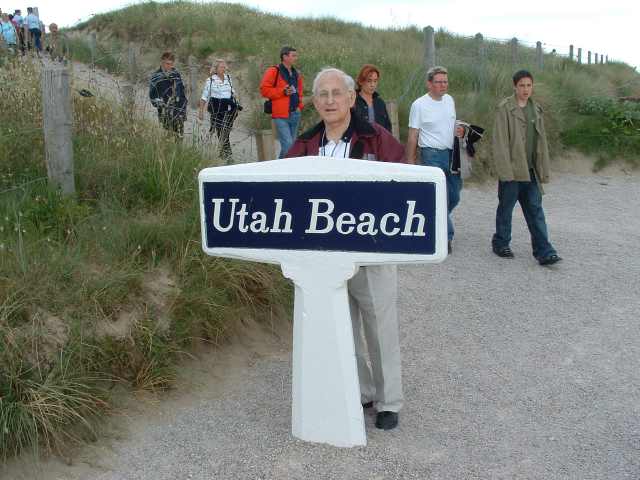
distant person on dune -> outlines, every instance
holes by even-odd
[[[24,20],[31,35],[33,40],[33,45],[38,53],[42,50],[41,38],[42,34],[40,18],[39,20],[38,16],[34,12],[32,7],[28,7],[27,12],[27,16]]]
[[[163,128],[174,133],[177,138],[182,138],[184,130],[184,122],[186,118],[187,110],[187,99],[183,82],[179,72],[174,66],[175,62],[175,56],[171,51],[167,51],[162,54],[160,68],[152,74],[150,81],[149,93],[149,97],[153,106],[157,109],[159,121]]]
[[[232,151],[229,137],[234,121],[242,107],[238,101],[231,77],[227,72],[227,62],[222,59],[216,59],[211,68],[210,77],[206,80],[199,104],[198,118],[203,121],[205,108],[210,114],[211,123],[210,133],[216,132],[219,143],[219,156],[228,163],[232,163]]]
[[[294,66],[298,59],[298,53],[295,48],[288,46],[283,46],[280,52],[281,63],[268,68],[263,76],[260,85],[260,92],[263,97],[269,99],[265,103],[265,112],[271,115],[276,128],[280,147],[280,153],[279,158],[284,158],[296,138],[303,107],[303,77]]]
[[[18,39],[18,47],[24,55],[25,52],[25,42],[23,29],[24,19],[21,13],[21,9],[15,9],[12,20],[16,28]]]
[[[0,17],[0,32],[7,47],[10,53],[13,54],[17,52],[17,46],[18,38],[17,33],[15,27],[13,23],[9,18],[8,13],[2,13]]]

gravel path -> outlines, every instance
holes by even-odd
[[[544,202],[552,240],[564,261],[551,268],[538,267],[530,253],[529,237],[519,208],[514,216],[514,260],[500,259],[489,251],[497,196],[493,185],[467,188],[456,214],[457,235],[454,254],[441,265],[404,267],[400,274],[401,337],[406,404],[396,431],[383,432],[374,428],[372,415],[366,415],[368,447],[347,449],[303,443],[290,434],[290,356],[288,344],[273,340],[251,355],[241,352],[219,358],[209,355],[187,368],[186,377],[200,380],[159,403],[145,398],[119,420],[108,438],[83,449],[71,467],[53,459],[25,476],[12,472],[12,479],[158,480],[189,479],[607,479],[640,479],[640,328],[638,322],[640,263],[640,177],[617,174],[609,176],[564,174],[548,187]]]

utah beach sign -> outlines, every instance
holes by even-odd
[[[306,157],[203,169],[199,177],[203,251],[212,255],[280,264],[285,276],[294,281],[295,289],[293,360],[292,431],[298,438],[341,446],[365,445],[366,439],[359,390],[348,301],[347,282],[362,265],[441,262],[446,257],[446,203],[445,178],[440,169],[411,165],[325,157]]]

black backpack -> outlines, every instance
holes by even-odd
[[[272,101],[269,99],[264,102],[264,113],[267,114],[272,114]],[[274,81],[273,85],[274,89],[276,85],[278,80],[279,72],[279,66],[275,65],[273,67],[274,69],[275,67],[277,72]]]

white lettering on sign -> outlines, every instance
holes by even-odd
[[[337,231],[342,234],[348,234],[354,232],[355,216],[347,212],[340,214],[335,222],[332,216],[335,206],[330,199],[308,199],[312,206],[310,224],[304,233],[321,234],[326,234],[334,229],[334,224]],[[355,228],[359,235],[376,235],[379,231],[388,236],[395,236],[400,230],[399,226],[388,230],[388,224],[391,218],[397,226],[400,222],[400,216],[392,212],[387,213],[382,216],[380,222],[380,229],[375,227],[376,219],[372,213],[364,212],[358,218],[359,222]],[[424,229],[426,220],[424,215],[415,213],[415,201],[407,201],[407,210],[404,228],[400,236],[426,236]],[[417,222],[415,232],[413,228],[415,222]]]
[[[408,205],[404,229],[401,234],[401,236],[425,236],[424,230],[425,218],[423,214],[414,214],[415,208],[415,201],[407,201],[407,205]],[[416,232],[412,232],[411,228],[415,219],[418,223],[417,227]]]
[[[378,221],[373,213],[367,212],[362,213],[357,217],[349,212],[342,212],[334,219],[335,204],[331,199],[308,199],[311,206],[311,213],[308,227],[304,233],[313,234],[328,234],[334,230],[343,235],[349,235],[355,231],[358,235],[376,236],[379,232],[386,236],[426,236],[425,229],[426,219],[424,215],[415,212],[416,201],[410,200],[406,201],[407,206],[403,224],[401,216],[393,212],[384,213]],[[283,199],[275,199],[271,225],[269,227],[269,213],[261,211],[249,212],[247,204],[240,202],[238,198],[231,198],[227,200],[222,198],[212,198],[213,212],[212,219],[213,227],[216,231],[224,233],[231,231],[235,226],[240,233],[292,233],[292,213],[283,210]]]
[[[292,233],[292,215],[288,212],[282,210],[283,199],[274,199],[275,207],[273,215],[273,223],[270,229],[267,225],[268,219],[267,213],[260,211],[252,212],[251,217],[252,221],[248,226],[244,223],[248,214],[246,204],[242,203],[239,209],[235,209],[240,199],[232,198],[228,200],[230,206],[228,219],[228,223],[225,227],[221,223],[222,209],[225,199],[221,198],[212,198],[213,207],[213,226],[215,230],[225,233],[230,231],[234,227],[235,217],[238,216],[238,231],[245,233],[250,230],[254,233]]]
[[[334,209],[334,204],[331,200],[325,199],[309,199],[309,203],[312,203],[312,209],[310,223],[309,227],[305,231],[305,233],[324,234],[328,233],[333,229],[334,221],[330,215]],[[325,226],[323,229],[318,229],[317,225],[319,217],[324,218]],[[320,203],[324,203],[326,205],[326,209],[322,212],[320,212]]]

